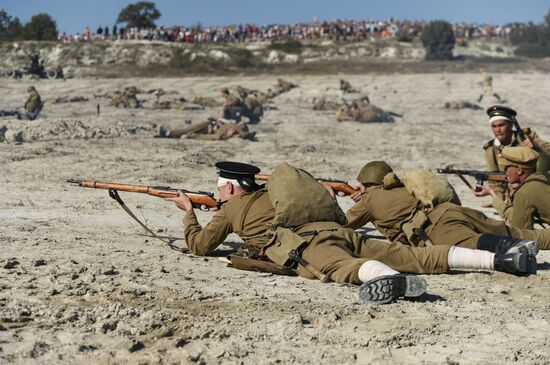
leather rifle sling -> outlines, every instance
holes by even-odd
[[[172,243],[170,240],[166,240],[159,236],[142,222],[139,218],[137,218],[133,212],[129,209],[121,198],[116,190],[109,189],[109,196],[117,202],[124,210],[127,214],[149,233],[154,237],[163,242],[167,244],[171,249],[185,253],[189,251],[187,248],[181,248],[174,245]]]

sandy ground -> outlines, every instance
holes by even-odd
[[[0,119],[9,131],[23,131],[24,143],[2,143],[0,147],[0,363],[43,364],[81,363],[318,364],[386,364],[550,363],[550,253],[539,254],[539,274],[528,278],[488,272],[467,272],[427,276],[429,294],[420,301],[404,301],[381,307],[361,305],[356,298],[357,287],[240,271],[225,266],[215,257],[198,257],[174,251],[144,233],[103,191],[84,189],[65,184],[67,178],[84,178],[215,191],[215,161],[228,159],[254,163],[268,173],[282,160],[307,169],[317,176],[344,179],[354,184],[357,172],[368,160],[385,159],[400,172],[408,168],[434,168],[452,164],[456,167],[484,169],[481,145],[491,137],[484,110],[445,111],[443,104],[450,100],[475,100],[481,91],[479,74],[397,75],[348,77],[353,86],[368,94],[375,105],[405,115],[392,124],[337,123],[331,113],[310,111],[310,98],[323,95],[338,101],[337,76],[292,76],[301,87],[278,97],[259,125],[251,127],[258,132],[258,141],[201,142],[152,138],[158,125],[176,126],[191,118],[195,122],[220,114],[219,108],[194,111],[119,110],[92,95],[132,84],[145,89],[160,87],[186,97],[216,96],[219,87],[241,85],[264,90],[275,84],[276,76],[167,79],[86,79],[35,83],[46,102],[44,117],[34,122]],[[495,90],[519,111],[519,120],[550,139],[547,98],[550,93],[550,76],[546,74],[494,74]],[[165,235],[182,238],[182,212],[161,199],[128,193],[122,196],[151,227]],[[2,81],[1,108],[14,108],[22,105],[30,81]],[[458,179],[451,178],[466,206],[479,207],[482,201],[474,199]],[[59,96],[91,96],[87,103],[54,104],[50,101]],[[222,250],[230,250],[239,240],[231,235]],[[200,213],[200,222],[207,223],[212,213]],[[341,199],[343,209],[351,207],[350,199]],[[101,103],[101,116],[96,116],[96,103]]]

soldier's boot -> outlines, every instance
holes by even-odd
[[[517,253],[508,253],[504,254],[495,254],[494,261],[494,270],[513,274],[519,276],[526,276],[537,273],[537,263],[536,258],[533,254]]]
[[[513,253],[519,253],[528,254],[536,256],[539,251],[539,246],[535,241],[529,240],[525,240],[485,233],[480,236],[477,243],[477,249],[493,252],[498,255]]]
[[[376,305],[389,303],[399,298],[415,298],[420,296],[426,292],[427,288],[427,283],[423,278],[415,275],[403,274],[398,274],[394,275],[385,275],[370,280],[362,284],[359,290],[358,297],[363,303]]]

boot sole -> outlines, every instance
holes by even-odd
[[[508,249],[507,253],[519,253],[528,254],[536,256],[538,254],[539,250],[540,249],[538,244],[534,241],[522,241],[520,245],[513,247],[509,250]]]
[[[536,258],[534,255],[530,254],[520,254],[517,258],[516,266],[520,275],[529,275],[533,274],[533,275],[537,273],[537,265]]]
[[[408,275],[400,274],[396,275],[382,276],[368,281],[361,286],[359,290],[358,297],[363,303],[370,304],[386,304],[391,302],[400,297],[411,298],[419,297],[427,291],[427,283],[423,278],[413,275]]]

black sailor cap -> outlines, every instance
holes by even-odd
[[[489,116],[489,117],[502,116],[506,118],[511,119],[517,115],[516,111],[508,107],[499,105],[494,105],[490,107],[486,111]]]
[[[260,168],[256,167],[256,166],[244,163],[228,161],[220,161],[215,164],[215,166],[218,170],[219,176],[225,178],[229,179],[233,179],[254,178],[255,175],[261,171]]]

